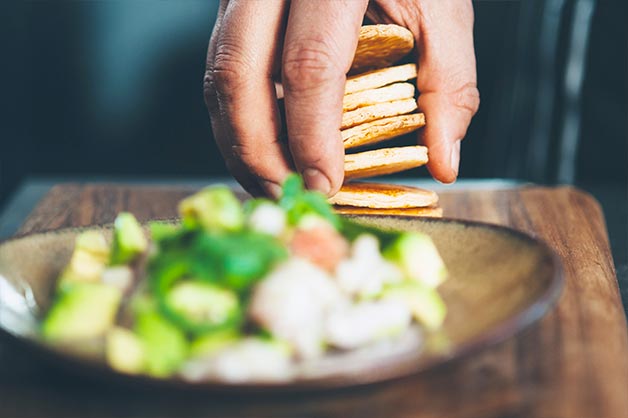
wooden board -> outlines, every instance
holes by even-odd
[[[248,399],[202,394],[172,394],[115,387],[62,374],[47,365],[32,364],[30,358],[5,345],[0,345],[0,417],[151,417],[155,416],[286,417],[465,417],[616,418],[628,416],[628,335],[601,208],[591,196],[571,188],[536,188],[467,192],[457,191],[441,193],[441,203],[447,217],[478,220],[506,225],[525,231],[547,241],[564,260],[566,284],[558,306],[539,323],[520,335],[492,348],[419,376],[363,388],[326,393],[260,397]],[[22,233],[64,227],[111,222],[119,210],[130,210],[141,219],[173,217],[176,212],[176,202],[193,190],[168,188],[95,185],[62,185],[54,188],[40,203],[21,228]]]

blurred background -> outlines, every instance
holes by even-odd
[[[2,0],[0,7],[0,34],[2,38],[2,121],[0,128],[0,207],[23,180],[33,176],[178,177],[199,177],[227,174],[214,144],[200,89],[207,42],[211,32],[218,2],[209,0],[177,0],[25,1]],[[475,1],[475,39],[482,104],[463,145],[462,178],[502,177],[547,184],[568,183],[593,191],[603,204],[608,216],[625,218],[628,163],[628,63],[627,2],[623,0],[524,0],[516,1]],[[610,231],[613,242],[626,242],[626,228],[622,231]],[[410,172],[409,176],[426,176],[426,170]],[[250,110],[251,121],[255,121],[255,109]]]

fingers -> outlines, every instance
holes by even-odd
[[[288,164],[287,151],[279,140],[281,123],[277,105],[275,88],[272,75],[280,49],[286,4],[283,0],[250,1],[246,0],[223,1],[224,9],[219,26],[214,32],[210,46],[206,79],[206,96],[215,138],[228,167],[239,182],[254,195],[261,191],[274,196],[279,195],[280,185],[291,170]]]
[[[327,1],[293,0],[290,7],[283,52],[282,79],[285,98],[286,118],[290,150],[297,169],[303,176],[307,186],[329,195],[334,194],[342,184],[344,172],[344,152],[340,131],[343,98],[346,73],[350,67],[356,47],[359,30],[367,5],[367,0],[339,0]]]
[[[457,176],[460,156],[460,142],[464,137],[471,120],[479,106],[479,96],[476,79],[476,66],[473,39],[473,12],[471,0],[439,0],[437,1],[421,1],[418,22],[418,30],[412,30],[418,35],[416,40],[419,60],[418,67],[417,87],[420,93],[418,104],[419,109],[425,113],[427,123],[421,134],[423,143],[429,148],[430,158],[428,169],[436,179],[446,183],[454,182]]]

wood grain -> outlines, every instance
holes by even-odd
[[[571,188],[527,188],[514,190],[441,193],[441,204],[447,217],[477,220],[511,226],[546,240],[562,258],[565,268],[565,289],[557,307],[539,323],[518,336],[489,349],[419,376],[363,388],[326,393],[255,397],[245,400],[233,397],[202,394],[165,394],[144,389],[120,388],[63,375],[46,365],[32,364],[30,358],[0,345],[0,416],[15,417],[161,417],[202,416],[239,417],[465,417],[618,418],[628,415],[628,335],[602,214],[598,204],[591,196]],[[173,217],[176,213],[176,202],[194,190],[181,188],[131,187],[107,185],[62,185],[54,188],[40,203],[21,228],[22,233],[58,228],[111,222],[119,210],[130,210],[141,219]]]

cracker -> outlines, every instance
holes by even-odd
[[[387,68],[375,70],[355,76],[348,77],[345,86],[345,94],[349,94],[361,91],[378,88],[398,82],[402,82],[416,78],[417,74],[417,69],[415,64],[404,64]]]
[[[424,165],[428,162],[428,155],[426,146],[411,146],[380,149],[345,155],[344,169],[346,180],[385,175],[399,172]]]
[[[343,100],[343,112],[351,111],[361,107],[368,106],[375,104],[388,102],[410,98],[414,98],[415,88],[411,83],[396,83],[391,85],[375,89],[367,90],[346,95]]]
[[[377,25],[364,25],[360,29],[357,46],[350,72],[355,73],[362,72],[369,69],[387,67],[401,59],[413,49],[414,45],[414,38],[412,32],[405,28],[397,25],[389,24],[379,24]]]
[[[330,203],[343,206],[383,209],[392,209],[426,207],[435,206],[438,202],[438,195],[433,191],[423,189],[409,186],[380,183],[360,182],[344,184],[336,194],[329,199]]]
[[[341,129],[345,129],[369,122],[381,119],[410,113],[417,109],[417,105],[414,98],[410,98],[408,99],[400,100],[384,103],[375,104],[370,106],[363,107],[349,112],[345,112],[342,117]]]
[[[386,140],[412,132],[425,125],[425,117],[423,113],[411,114],[384,118],[364,123],[358,125],[341,131],[341,133],[345,149],[348,149],[365,145],[372,144]]]
[[[424,217],[430,217],[439,218],[443,216],[443,211],[441,207],[436,206],[432,207],[412,208],[400,208],[384,209],[359,207],[343,206],[334,206],[334,210],[341,215],[355,215],[359,216],[370,215],[399,216]]]

